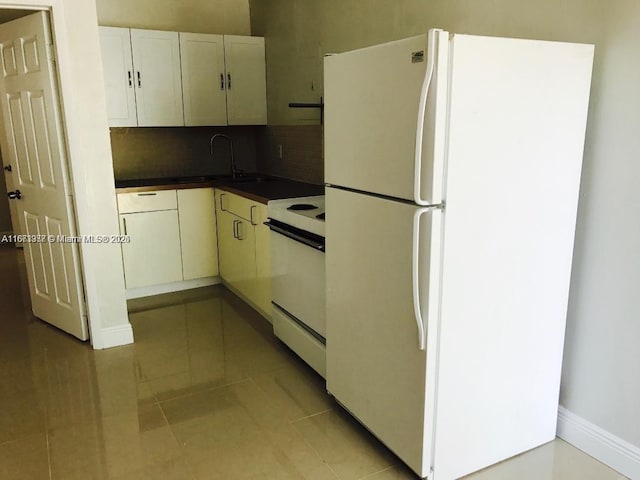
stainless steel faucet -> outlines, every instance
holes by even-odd
[[[223,138],[227,140],[229,146],[230,156],[231,169],[232,179],[235,180],[237,175],[242,172],[236,168],[235,164],[232,139],[228,135],[222,134],[214,134],[210,140],[210,155],[213,162],[214,156],[214,143],[217,137]]]

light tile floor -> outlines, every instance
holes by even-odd
[[[4,246],[0,251],[0,479],[84,479],[208,479],[309,479],[359,479],[380,480],[416,478],[399,461],[325,394],[324,381],[277,340],[266,321],[221,286],[131,302],[130,306],[136,344],[98,352],[31,316],[21,254]],[[624,477],[562,441],[558,440],[471,476],[467,480],[535,479],[540,480],[616,480]]]

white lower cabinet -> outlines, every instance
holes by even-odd
[[[178,189],[177,195],[183,276],[184,280],[191,280],[199,278],[217,276],[219,272],[215,206],[214,201],[214,192],[213,188]]]
[[[122,243],[122,251],[126,285],[128,289],[142,287],[157,284],[177,282],[182,280],[182,263],[180,257],[180,236],[177,210],[156,211],[124,214],[120,215],[121,232],[131,237],[131,243]]]
[[[262,224],[266,221],[267,211],[266,205],[223,190],[216,189],[216,212],[218,224],[218,235],[220,262],[220,276],[227,285],[267,318],[271,319],[271,275],[270,248],[268,228]]]
[[[174,189],[145,192],[123,193],[117,194],[121,233],[130,237],[130,243],[121,244],[127,291],[137,289],[130,298],[188,288],[214,283],[219,275],[226,285],[267,318],[271,319],[271,262],[270,231],[263,223],[267,220],[267,206],[236,194],[213,188]],[[155,290],[162,287],[162,292]]]
[[[122,243],[122,252],[126,286],[127,290],[214,277],[218,276],[218,257],[217,238],[213,188],[199,188],[197,189],[171,190],[118,194],[118,203],[121,233],[130,237],[130,243]]]
[[[247,298],[251,298],[253,285],[256,277],[255,246],[255,236],[253,228],[246,220],[226,211],[221,211],[218,220],[220,239],[220,267],[222,279],[230,286]]]

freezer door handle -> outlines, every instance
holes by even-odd
[[[426,337],[426,325],[422,313],[422,306],[420,300],[420,240],[420,221],[423,215],[431,212],[431,208],[420,208],[415,211],[413,219],[413,234],[412,257],[412,285],[414,312],[418,330],[418,348],[425,351]]]
[[[428,46],[426,71],[422,86],[420,97],[416,131],[415,154],[414,187],[414,200],[419,206],[428,204],[421,198],[421,179],[422,161],[423,141],[424,127],[428,93],[434,73],[435,67],[436,43],[436,35],[439,30],[431,29],[428,33]]]

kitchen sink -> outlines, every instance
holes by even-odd
[[[206,182],[214,180],[218,177],[215,176],[192,176],[188,177],[179,177],[169,179],[173,183],[183,184],[186,183],[193,183]]]
[[[273,178],[257,175],[242,175],[244,176],[239,176],[234,179],[230,179],[231,183],[259,183],[271,181],[276,180]]]

